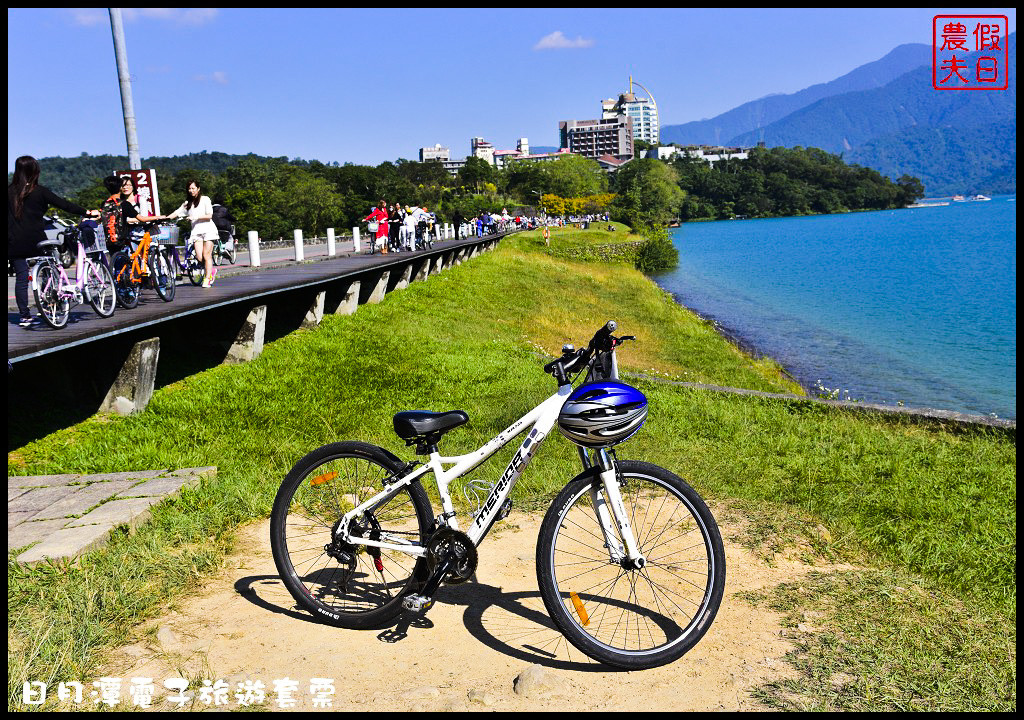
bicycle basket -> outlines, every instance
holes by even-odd
[[[177,246],[179,238],[179,227],[176,225],[158,225],[159,233],[152,238],[160,245]]]
[[[102,225],[95,223],[84,223],[79,226],[80,230],[80,240],[86,254],[91,254],[106,251],[106,236],[105,231]]]
[[[367,228],[369,233],[376,233],[379,226],[377,221],[372,221],[367,224]]]

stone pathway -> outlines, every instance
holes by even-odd
[[[150,506],[179,493],[183,487],[195,487],[203,477],[216,475],[216,467],[199,467],[174,470],[131,471],[90,475],[70,474],[39,476],[17,476],[8,478],[8,552],[36,543],[16,557],[17,562],[32,563],[47,559],[73,559],[90,550],[104,545],[115,526],[126,525],[133,529],[150,518]]]

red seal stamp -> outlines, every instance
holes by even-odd
[[[933,19],[933,87],[937,90],[1005,90],[1009,87],[1008,73],[1009,65],[1008,42],[1008,18],[1004,15],[936,15]]]

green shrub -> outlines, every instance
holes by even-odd
[[[643,232],[646,238],[638,247],[635,262],[635,267],[644,273],[667,271],[675,268],[678,264],[678,252],[671,240],[666,229],[662,227],[646,228]]]

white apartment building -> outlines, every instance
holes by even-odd
[[[485,140],[481,137],[475,137],[471,139],[471,156],[480,158],[486,161],[491,165],[495,165],[495,156],[494,158],[495,149],[493,145]]]
[[[436,143],[434,147],[425,147],[420,149],[419,154],[419,162],[425,162],[431,160],[437,160],[443,163],[449,161],[450,157],[450,148],[444,147]]]
[[[683,146],[672,145],[668,146],[659,146],[649,149],[647,157],[655,158],[662,160],[669,160],[679,155],[683,155],[704,160],[709,164],[726,159],[744,159],[748,157],[749,148],[713,146]]]

